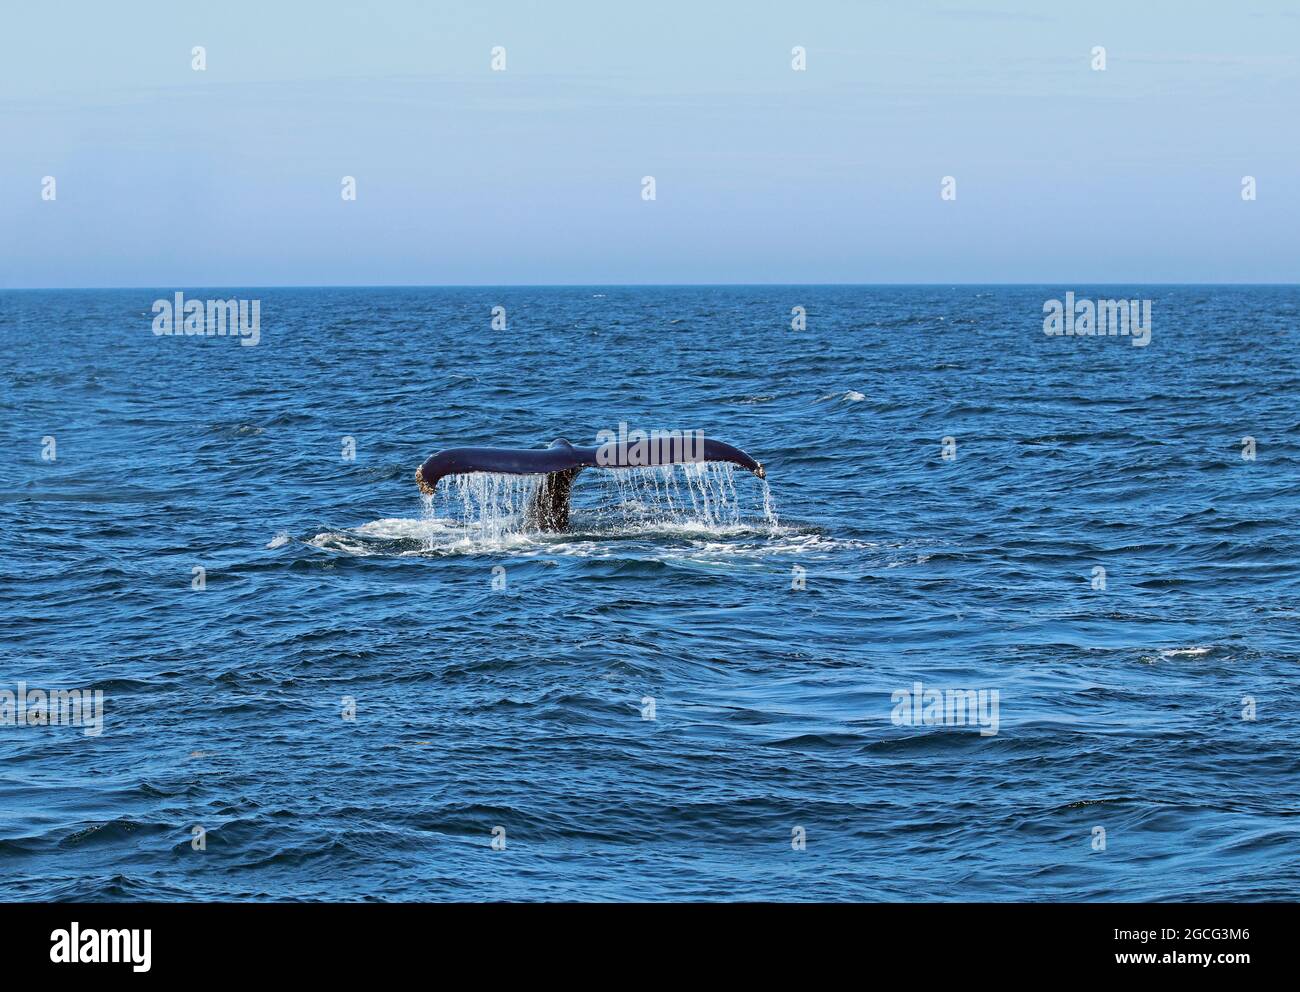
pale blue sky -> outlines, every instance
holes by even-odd
[[[350,3],[220,2],[6,3],[0,47],[0,287],[748,282],[1300,282],[1300,4],[1280,0],[1121,2],[656,2]],[[490,71],[492,46],[506,46],[508,71]],[[340,199],[341,176],[357,177],[358,201]],[[1242,202],[1241,176],[1257,177],[1258,200]],[[957,177],[957,201],[939,199],[942,176]],[[207,47],[207,72],[191,71],[192,46]],[[1107,47],[1107,71],[1090,70],[1092,46]],[[807,48],[807,72],[791,71],[792,46]],[[41,178],[57,177],[57,201],[41,201]],[[641,200],[641,176],[656,176],[657,200]]]

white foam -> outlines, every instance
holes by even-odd
[[[831,393],[825,394],[819,397],[819,402],[824,402],[830,400],[842,400],[848,402],[862,402],[866,400],[866,396],[862,393],[856,390],[848,390],[842,393]]]
[[[763,524],[710,525],[688,522],[652,522],[611,526],[598,513],[574,512],[569,531],[561,533],[513,532],[485,538],[471,531],[468,535],[458,520],[438,517],[414,519],[388,518],[345,530],[322,532],[305,543],[313,546],[357,556],[405,556],[498,554],[503,552],[522,557],[553,555],[596,558],[645,557],[647,551],[660,560],[717,563],[746,558],[795,557],[802,563],[845,550],[868,551],[878,546],[869,542],[830,539],[811,529],[781,525],[772,529]]]

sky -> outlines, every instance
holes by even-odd
[[[4,1],[0,16],[0,288],[26,287],[712,283],[1300,282],[1300,4],[1294,0],[1019,2],[808,0],[801,2],[415,2],[41,2]],[[1243,176],[1255,177],[1256,199],[1242,199]],[[342,198],[343,176],[356,179],[356,200]],[[495,46],[505,48],[505,71],[492,70]],[[206,69],[193,69],[193,47],[205,48]],[[944,176],[955,179],[955,200],[941,197]],[[806,69],[791,68],[796,45],[806,52]],[[1094,69],[1094,47],[1105,47],[1105,70]],[[643,197],[645,176],[655,178],[654,200]]]

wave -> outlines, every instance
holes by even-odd
[[[841,393],[833,393],[825,394],[819,397],[817,402],[840,401],[851,403],[856,403],[865,401],[866,397],[862,392],[855,390],[847,390]]]

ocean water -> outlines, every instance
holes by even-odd
[[[0,602],[0,687],[102,690],[103,727],[0,725],[0,866],[9,900],[1106,900],[1293,899],[1300,884],[1300,538],[1300,290],[1291,286],[223,289],[261,303],[260,343],[152,334],[150,304],[177,289],[0,293]],[[624,422],[632,429],[699,429],[762,460],[771,486],[738,469],[581,475],[571,533],[533,534],[517,518],[529,480],[469,478],[423,500],[412,473],[432,451],[458,445],[543,446],[559,436],[584,445]],[[1065,294],[1152,300],[1152,342],[1044,335],[1043,302]],[[915,720],[896,695],[915,688],[980,693],[981,719]],[[791,308],[806,308],[807,328],[791,329]]]

